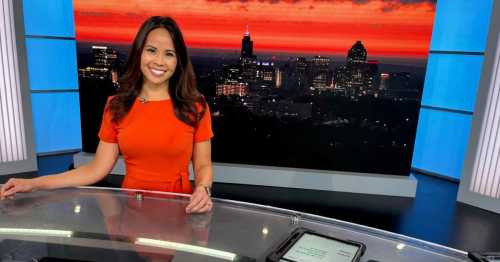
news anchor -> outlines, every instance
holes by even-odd
[[[204,98],[197,89],[195,76],[182,34],[176,22],[170,17],[153,16],[144,22],[135,37],[126,65],[125,71],[119,82],[120,86],[116,95],[109,98],[106,104],[100,130],[98,135],[100,139],[94,159],[90,162],[75,169],[60,174],[29,179],[11,179],[0,189],[0,198],[13,197],[16,193],[88,185],[95,183],[104,178],[112,169],[121,151],[125,161],[126,173],[122,188],[150,190],[191,194],[190,201],[186,208],[186,213],[201,213],[210,211],[213,205],[210,196],[213,175],[211,159],[211,139],[213,135],[209,108]],[[194,165],[195,185],[193,189],[189,180],[189,166],[190,160]]]

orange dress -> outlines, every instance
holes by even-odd
[[[192,188],[189,178],[189,163],[192,157],[194,143],[206,141],[213,137],[210,114],[208,104],[204,115],[197,127],[192,127],[178,119],[175,115],[172,100],[150,101],[142,104],[137,98],[128,114],[117,124],[111,121],[112,115],[106,104],[100,130],[98,135],[100,140],[110,143],[117,143],[125,161],[126,173],[122,187],[124,188],[185,193],[192,194]]]

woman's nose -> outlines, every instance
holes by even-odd
[[[165,63],[165,58],[163,56],[159,55],[160,56],[156,56],[154,62],[158,65],[164,65]]]

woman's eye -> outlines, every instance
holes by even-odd
[[[153,53],[156,51],[153,49],[147,49],[146,51],[149,53]]]
[[[174,57],[175,55],[176,54],[170,52],[165,55],[169,57]]]

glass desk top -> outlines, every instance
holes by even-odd
[[[259,205],[222,199],[214,199],[214,208],[209,214],[185,214],[185,208],[189,200],[189,196],[180,194],[101,188],[82,187],[47,191],[42,191],[16,195],[14,199],[0,201],[0,261],[57,261],[99,261],[265,261],[267,255],[275,248],[297,227],[305,227],[333,237],[361,242],[366,245],[366,251],[360,261],[374,260],[383,262],[400,261],[469,261],[465,252],[393,233],[346,222],[294,211]]]

